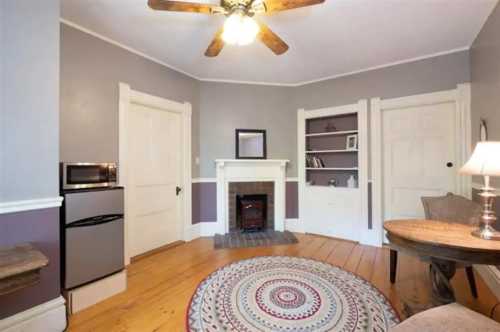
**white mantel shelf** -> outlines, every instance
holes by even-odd
[[[217,159],[215,160],[216,164],[235,163],[241,163],[262,164],[278,164],[282,166],[286,166],[286,164],[290,162],[289,160],[273,159]]]
[[[285,217],[286,169],[287,164],[290,160],[270,159],[216,159],[217,185],[217,232],[223,234],[229,231],[229,223],[228,190],[230,182],[258,182],[265,181],[274,182],[274,191],[275,230],[279,231],[283,231],[285,227]]]

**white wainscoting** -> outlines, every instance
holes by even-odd
[[[64,297],[60,296],[60,297],[29,309],[7,318],[0,320],[0,331],[5,332],[60,332],[66,329],[66,310]]]

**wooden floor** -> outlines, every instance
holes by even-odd
[[[173,332],[185,330],[185,321],[186,309],[191,296],[200,281],[215,269],[231,262],[256,256],[271,255],[283,255],[307,257],[327,262],[353,272],[370,281],[386,295],[398,312],[402,315],[401,298],[424,302],[428,291],[427,265],[412,257],[400,255],[396,285],[391,286],[388,275],[389,253],[388,248],[378,248],[312,235],[297,234],[299,244],[279,246],[239,249],[214,250],[212,238],[202,238],[163,251],[136,261],[128,267],[128,287],[127,291],[70,317],[69,331],[138,331],[142,332],[155,331],[164,331]],[[460,269],[453,281],[459,302],[474,310],[488,315],[497,301],[477,273],[479,299],[475,300],[471,297],[463,269]]]

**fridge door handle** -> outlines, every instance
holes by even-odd
[[[83,219],[72,222],[66,225],[65,227],[68,228],[82,227],[86,227],[103,224],[111,222],[116,220],[123,219],[124,215],[122,214],[111,214],[109,215],[102,215]]]

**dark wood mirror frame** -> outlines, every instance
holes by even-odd
[[[267,147],[266,130],[256,129],[236,129],[235,132],[235,139],[236,155],[236,159],[267,159]],[[239,134],[242,133],[252,133],[261,134],[263,135],[263,139],[262,156],[256,157],[250,157],[240,156],[239,145]]]

